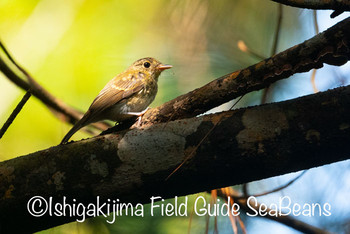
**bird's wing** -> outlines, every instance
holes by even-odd
[[[99,113],[114,105],[122,100],[131,96],[141,91],[144,87],[144,83],[142,78],[139,74],[135,75],[133,74],[129,74],[126,76],[122,73],[114,78],[105,86],[94,100],[89,109],[92,115]]]
[[[61,145],[68,141],[73,134],[81,128],[92,122],[96,116],[103,111],[124,99],[129,97],[138,92],[142,90],[144,87],[143,77],[139,74],[135,76],[131,74],[128,76],[122,73],[113,79],[105,86],[94,100],[89,109],[84,115],[73,127],[66,135],[63,139]]]

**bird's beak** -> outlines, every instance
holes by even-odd
[[[172,65],[164,64],[159,64],[157,67],[157,69],[161,71],[172,68],[173,66]]]

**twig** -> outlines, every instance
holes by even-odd
[[[267,102],[267,97],[270,90],[271,85],[270,85],[264,89],[262,94],[261,101],[261,102],[259,103],[264,104]]]
[[[18,65],[18,64],[6,48],[4,44],[0,41],[0,47],[8,58],[21,72],[27,78],[28,82],[24,80],[14,71],[10,67],[0,56],[0,71],[11,81],[19,87],[25,90],[31,90],[31,94],[36,97],[46,105],[55,115],[59,119],[73,124],[82,117],[83,113],[67,105],[63,102],[55,97],[45,89],[38,83],[35,80],[25,69]],[[108,127],[110,127],[110,125],[106,123],[97,123],[92,125],[99,130],[104,130]]]
[[[311,82],[314,93],[320,92],[319,91],[317,87],[315,82],[317,69],[313,69],[312,71],[311,78]]]
[[[263,196],[280,191],[281,190],[286,188],[292,184],[305,174],[308,171],[306,170],[304,171],[299,175],[295,178],[290,181],[284,185],[276,188],[270,191],[269,191],[262,193],[251,195],[250,196],[258,197]],[[240,197],[234,197],[237,199],[247,198],[248,197],[244,194]]]
[[[22,109],[31,96],[31,92],[29,91],[27,91],[21,100],[17,105],[16,107],[11,114],[0,130],[0,139],[2,138],[5,133],[16,117]]]
[[[30,83],[32,83],[34,85],[38,85],[29,73],[16,62],[7,49],[1,41],[0,39],[0,46],[3,51],[11,62],[25,75],[29,82]]]
[[[278,9],[277,22],[275,30],[273,45],[271,51],[271,56],[273,56],[277,51],[277,47],[279,42],[281,26],[282,22],[283,14],[283,6],[282,4],[278,4]]]
[[[316,78],[316,74],[317,70],[313,68],[311,76],[311,81],[314,93],[315,93],[319,92],[318,88],[317,88],[315,80]],[[319,28],[317,18],[317,12],[315,9],[313,12],[313,16],[315,32],[317,35],[319,32]]]
[[[196,146],[191,152],[188,156],[185,157],[185,158],[179,166],[175,168],[169,176],[165,179],[166,181],[177,171],[190,159],[192,158],[192,157],[199,147],[207,138],[215,128],[217,125],[217,124],[221,122],[221,117],[220,119],[216,121],[214,125],[212,127],[200,141]],[[242,99],[244,95],[243,95],[235,102],[234,103],[229,109],[230,110]]]
[[[275,30],[273,45],[271,51],[271,56],[272,56],[277,53],[277,48],[280,36],[280,32],[282,20],[283,14],[283,6],[282,4],[278,4],[278,9],[277,22]],[[263,92],[261,99],[261,104],[265,104],[267,100],[267,97],[271,87],[271,85],[270,85],[264,89]]]
[[[244,183],[243,186],[242,190],[243,194],[245,197],[249,197],[248,192],[248,183]]]
[[[317,17],[317,11],[315,10],[314,9],[313,14],[314,25],[315,31],[316,36],[319,32],[319,29]]]
[[[168,176],[165,180],[167,181],[170,177],[180,169],[188,160],[192,158],[192,157],[199,147],[205,140],[210,134],[214,129],[219,121],[212,126],[212,127],[201,140],[191,152],[188,156],[185,157],[185,158],[180,165],[173,170]]]

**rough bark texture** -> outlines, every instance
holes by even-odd
[[[69,200],[74,198],[81,202],[95,202],[98,195],[102,198],[119,199],[123,202],[148,203],[151,196],[161,195],[164,199],[252,181],[331,163],[349,158],[350,126],[350,86],[289,101],[288,101],[205,116],[153,125],[144,129],[128,130],[118,134],[105,135],[69,144],[54,147],[0,163],[0,232],[32,232],[55,226],[76,219],[44,216],[40,218],[32,218],[26,210],[27,201],[33,196],[39,195],[46,198],[53,196],[56,201],[66,195]],[[212,127],[216,122],[218,125],[198,149],[194,157],[166,182],[165,179],[172,171],[193,149]]]
[[[347,62],[350,58],[350,17],[325,31],[306,41],[247,68],[228,74],[211,82],[204,86],[172,100],[158,107],[146,112],[142,120],[144,124],[148,123],[165,122],[171,118],[171,120],[193,117],[240,96],[252,91],[259,90],[267,87],[275,81],[287,78],[296,73],[305,72],[315,68],[321,68],[324,63],[339,66]]]

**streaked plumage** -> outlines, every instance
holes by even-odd
[[[84,115],[73,127],[62,140],[61,144],[67,142],[73,134],[81,128],[91,123],[108,119],[114,121],[120,122],[136,115],[140,115],[151,103],[154,99],[157,93],[157,83],[159,75],[163,70],[171,68],[171,65],[164,65],[155,59],[153,58],[143,58],[135,62],[126,70],[115,77],[110,81],[105,86],[94,100],[88,110]]]

